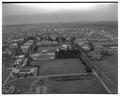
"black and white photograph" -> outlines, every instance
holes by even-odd
[[[1,66],[2,72],[2,94],[64,94],[118,94],[118,1],[102,2],[97,2],[93,1],[89,2],[84,2],[2,2],[2,62]]]

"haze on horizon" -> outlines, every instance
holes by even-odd
[[[68,22],[76,22],[83,21],[81,22],[92,21],[117,21],[118,19],[118,4],[116,3],[3,3],[2,6],[2,23],[3,25],[20,24],[29,24],[46,23],[51,23]]]

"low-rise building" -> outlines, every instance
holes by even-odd
[[[92,60],[102,60],[102,54],[100,53],[94,52],[96,51],[92,51],[88,53],[88,57]]]
[[[78,43],[83,49],[85,51],[90,51],[90,46],[87,44],[83,42],[82,43]]]
[[[3,93],[6,94],[14,94],[15,92],[15,86],[11,86],[7,88],[5,88],[3,89]]]
[[[13,78],[18,77],[16,78],[22,77],[35,76],[36,76],[37,71],[37,67],[23,67],[19,69],[14,69],[12,73],[12,77],[15,77]]]
[[[14,49],[18,47],[18,44],[17,43],[13,43],[9,45],[10,50],[11,49]]]
[[[46,46],[50,45],[53,46],[57,46],[58,44],[58,42],[54,41],[42,40],[44,41],[41,41],[37,42],[37,46]]]
[[[67,44],[64,44],[58,47],[60,48],[58,49],[63,50],[72,50],[72,46]]]
[[[20,56],[14,56],[18,59],[23,59],[25,55],[18,55]]]
[[[29,48],[31,47],[27,45],[25,46],[21,46],[21,48],[23,53],[27,53]]]
[[[53,52],[43,53],[39,52],[39,53],[32,54],[31,58],[34,60],[38,60],[36,61],[43,60],[48,60],[56,58],[55,57],[55,53]]]
[[[20,59],[17,59],[13,65],[13,68],[20,66],[21,66],[23,58],[18,58]]]

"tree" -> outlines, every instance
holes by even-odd
[[[55,40],[59,43],[60,43],[60,41],[58,37],[57,36]]]
[[[66,42],[66,38],[65,37],[61,37],[61,41],[64,42]]]
[[[8,48],[9,50],[9,46],[8,42],[3,42],[3,45],[2,50],[3,50]]]
[[[75,37],[73,35],[70,40],[72,44],[75,40]]]
[[[15,55],[19,55],[23,53],[21,47],[19,46],[16,48],[15,49],[13,52]]]

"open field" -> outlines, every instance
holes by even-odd
[[[36,64],[40,65],[40,72],[39,72],[41,77],[41,75],[49,75],[64,74],[79,73],[86,73],[85,67],[84,66],[80,60],[78,59],[57,59],[59,60],[55,59],[57,60],[50,60],[44,61],[46,60],[41,61],[34,63],[36,62],[32,62],[32,65]]]
[[[85,80],[86,79],[82,80],[78,80],[68,81],[70,80],[66,81],[49,81],[49,84],[48,91],[49,89],[48,93],[53,94],[53,93],[56,94],[69,94],[67,93],[72,94],[80,94],[78,93],[85,94],[94,94],[103,93],[103,94],[107,93],[107,92],[99,81],[95,76],[94,73],[93,75]]]
[[[12,70],[13,69],[9,69],[13,67],[12,66],[15,60],[13,60],[11,56],[7,55],[3,55],[2,59],[3,57],[2,66],[2,83],[3,81],[2,85],[3,84],[10,74]]]
[[[115,54],[118,52],[115,52],[112,56],[108,56],[104,57],[105,58],[101,61],[92,61],[93,63],[93,65],[100,74],[100,77],[104,80],[105,80],[105,82],[107,82],[109,81],[110,83],[108,86],[110,86],[110,88],[117,89],[118,85],[118,54]],[[111,86],[112,84],[112,88]],[[107,81],[106,80],[109,80]]]

